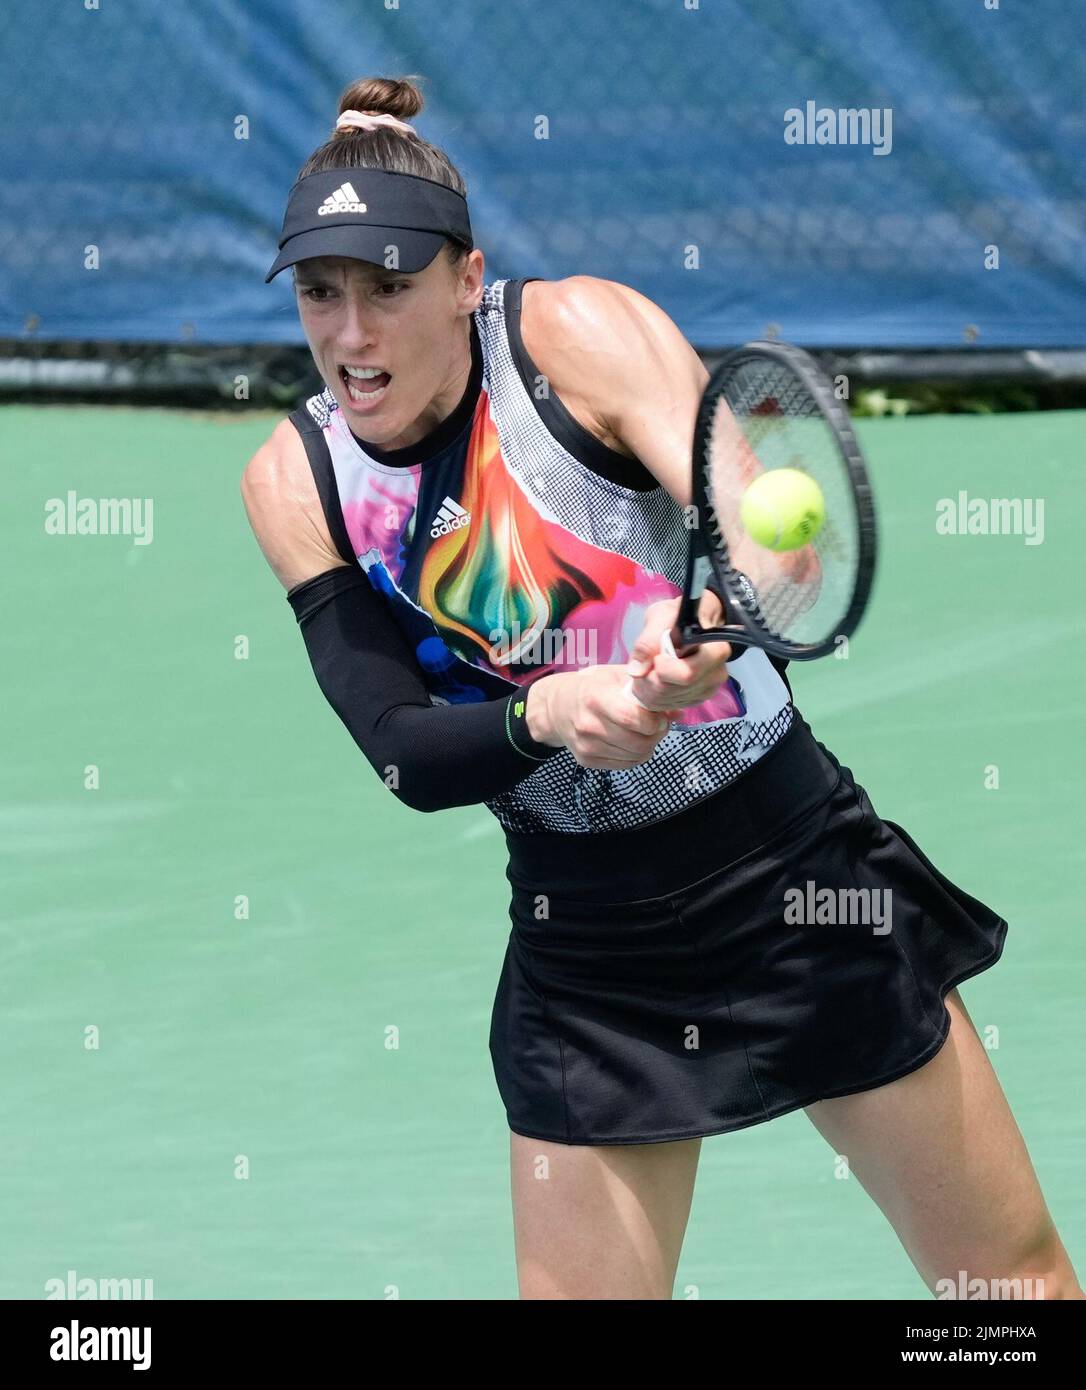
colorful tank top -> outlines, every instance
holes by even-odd
[[[546,674],[598,664],[625,664],[651,603],[680,594],[687,550],[681,507],[640,462],[605,446],[571,415],[529,358],[520,333],[521,280],[499,280],[487,286],[472,323],[473,372],[461,406],[416,449],[369,449],[352,433],[330,389],[313,396],[291,417],[302,432],[333,539],[346,560],[359,564],[386,600],[415,653],[433,703],[452,703],[497,698]],[[583,833],[629,828],[677,813],[741,775],[786,733],[794,716],[789,690],[776,665],[753,648],[730,665],[731,678],[712,699],[682,712],[647,763],[622,771],[584,768],[565,748],[487,805],[507,832]]]

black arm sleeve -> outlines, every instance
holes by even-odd
[[[532,739],[524,719],[525,688],[494,700],[454,705],[433,705],[412,651],[381,596],[360,569],[342,565],[292,588],[287,595],[299,623],[316,679],[324,695],[377,773],[403,802],[420,812],[480,803],[508,790],[561,750]]]

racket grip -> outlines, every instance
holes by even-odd
[[[671,656],[677,655],[672,636],[669,631],[665,631],[661,640],[660,649],[663,654]],[[746,644],[740,641],[735,642],[728,640],[731,648],[731,655],[729,660],[738,660],[748,648]]]

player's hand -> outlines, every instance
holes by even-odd
[[[669,731],[667,715],[642,708],[625,692],[629,677],[626,667],[619,665],[601,665],[574,672],[556,673],[531,684],[526,717],[530,733],[541,742],[568,747],[579,765],[592,768],[622,770],[650,760],[659,740]]]
[[[731,658],[731,645],[725,641],[708,643],[695,648],[687,657],[670,657],[660,651],[661,640],[675,625],[682,600],[677,597],[654,603],[647,608],[645,626],[631,650],[627,671],[633,679],[633,693],[642,704],[653,710],[673,711],[698,705],[711,698],[728,679],[727,661]],[[719,598],[711,590],[705,590],[699,603],[698,620],[704,627],[720,626],[724,621],[724,610]]]

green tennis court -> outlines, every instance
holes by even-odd
[[[423,816],[385,790],[319,692],[290,608],[252,538],[237,490],[244,463],[281,415],[13,405],[0,410],[9,524],[4,824],[2,1296],[39,1299],[51,1277],[152,1279],[155,1298],[516,1298],[506,1127],[487,1052],[490,1006],[508,931],[502,834],[483,806]],[[1003,961],[961,988],[1021,1127],[1072,1262],[1083,1262],[1081,1060],[1086,1050],[1081,900],[1083,780],[1081,458],[1086,412],[858,421],[873,470],[883,547],[873,604],[848,656],[790,668],[796,702],[820,739],[851,767],[881,814],[901,822],[945,873],[1011,921]],[[675,1288],[679,1298],[928,1299],[889,1225],[800,1112],[704,1142],[697,1190]],[[1045,536],[937,534],[936,504],[963,489],[972,498],[1044,498]],[[47,502],[76,497],[153,500],[153,536],[46,533]]]

